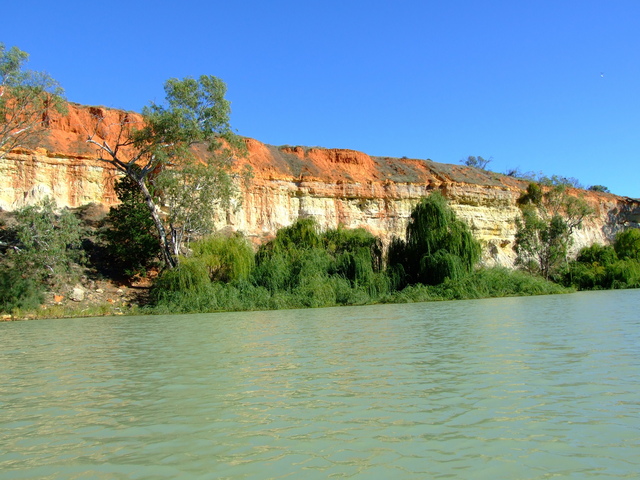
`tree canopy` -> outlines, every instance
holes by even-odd
[[[631,259],[640,262],[640,230],[636,228],[629,228],[617,234],[615,239],[614,246],[616,253],[620,259]]]
[[[567,185],[560,184],[544,189],[537,183],[531,182],[518,200],[523,216],[515,221],[517,228],[514,248],[517,254],[516,263],[531,273],[539,274],[548,279],[551,275],[563,261],[567,261],[567,256],[572,243],[572,236],[575,230],[581,228],[583,221],[593,213],[593,209],[588,205],[584,199],[570,195],[567,191]]]
[[[124,115],[118,125],[105,125],[104,118],[98,117],[93,131],[88,137],[87,141],[97,147],[102,159],[130,178],[138,188],[148,208],[157,231],[165,264],[170,268],[175,266],[181,243],[187,234],[194,232],[193,221],[198,220],[206,221],[206,213],[210,213],[218,200],[226,202],[234,192],[230,178],[230,150],[243,148],[241,141],[232,131],[229,124],[230,103],[225,99],[226,87],[222,80],[212,76],[203,75],[198,78],[170,79],[165,84],[165,104],[152,103],[144,109],[142,123],[133,122],[128,115]],[[177,208],[199,203],[204,208],[209,208],[209,212],[199,210],[197,215],[170,214],[168,234],[158,204],[158,196],[164,192]],[[197,145],[206,145],[206,152],[196,158],[193,148]],[[154,179],[161,177],[165,173],[163,188],[153,188]],[[189,176],[207,180],[203,191],[203,181],[193,182],[183,182]],[[180,184],[187,194],[177,193],[176,189]],[[190,196],[192,200],[185,205],[184,199]],[[183,179],[176,179],[176,175],[183,175]]]
[[[388,260],[389,267],[396,277],[403,277],[406,284],[419,283],[433,285],[443,282],[447,278],[455,280],[472,271],[481,254],[481,247],[465,223],[458,219],[441,194],[436,192],[423,199],[413,210],[406,231],[406,240],[394,239],[389,247]],[[402,283],[403,279],[397,279]]]
[[[65,108],[63,90],[57,82],[44,72],[29,71],[24,68],[29,55],[15,46],[7,50],[4,44],[0,43],[0,158],[12,150],[18,148],[32,148],[37,146],[43,135],[50,119],[49,115],[54,111],[63,112]]]
[[[481,156],[469,156],[465,159],[460,160],[460,163],[467,166],[481,169],[486,170],[489,163],[493,161],[492,157],[486,159]]]

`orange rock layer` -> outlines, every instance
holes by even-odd
[[[301,217],[314,217],[322,228],[332,228],[341,224],[349,228],[364,227],[387,242],[394,236],[402,236],[412,209],[420,198],[435,190],[441,191],[448,199],[459,217],[466,221],[485,246],[485,261],[489,264],[511,265],[514,258],[512,246],[515,232],[515,219],[520,215],[515,201],[526,187],[526,182],[503,175],[458,165],[442,164],[428,160],[376,157],[352,150],[297,147],[275,147],[247,138],[248,156],[237,161],[237,169],[249,165],[253,172],[252,184],[242,187],[242,200],[229,212],[214,212],[219,227],[243,232],[257,242],[270,237],[281,227],[289,225]],[[140,120],[139,115],[105,108],[70,105],[68,115],[51,119],[50,133],[36,151],[15,151],[0,160],[0,208],[10,210],[32,203],[45,196],[52,196],[60,206],[78,207],[91,202],[110,206],[117,202],[113,186],[117,174],[112,167],[99,159],[95,148],[86,142],[87,136],[96,131],[96,139],[109,139],[123,120],[135,123]],[[597,213],[576,236],[576,248],[596,242],[606,243],[622,228],[640,226],[640,201],[603,193],[575,191],[585,196]],[[97,131],[95,121],[101,119]]]

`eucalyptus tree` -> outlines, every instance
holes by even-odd
[[[209,175],[215,180],[230,185],[230,151],[242,149],[242,143],[232,131],[229,124],[230,104],[225,98],[226,86],[218,77],[202,75],[198,78],[170,79],[164,85],[166,96],[164,104],[152,103],[143,109],[141,121],[131,114],[123,114],[115,124],[109,124],[104,115],[98,112],[93,130],[88,136],[87,141],[97,147],[101,159],[132,180],[139,190],[148,208],[158,234],[163,257],[167,267],[172,268],[176,265],[176,255],[179,251],[179,239],[175,232],[166,230],[158,203],[160,192],[154,188],[153,180],[165,172],[173,172],[169,176],[184,174],[189,176],[195,165],[200,165],[199,173]],[[228,199],[233,193],[231,188],[222,187],[212,192],[212,196],[221,199]],[[196,193],[198,188],[196,183],[183,184],[186,192]],[[201,210],[200,219],[206,216]],[[192,199],[195,205],[199,199]]]
[[[0,43],[0,159],[12,150],[18,148],[35,148],[45,133],[52,112],[64,112],[65,106],[62,87],[46,73],[27,70],[24,67],[29,55],[15,46],[7,50],[4,44]]]
[[[526,192],[521,195],[518,201],[522,214],[521,218],[516,219],[516,232],[514,248],[517,254],[516,263],[529,272],[539,274],[548,279],[556,269],[563,261],[567,261],[567,256],[572,243],[572,236],[575,231],[581,228],[585,219],[592,215],[594,211],[583,198],[570,195],[566,184],[559,184],[543,189],[539,184],[531,182],[528,186]]]
[[[236,188],[232,177],[229,173],[231,167],[232,157],[228,154],[219,154],[215,165],[196,163],[185,165],[178,169],[174,168],[163,170],[154,180],[154,187],[158,197],[167,210],[166,221],[169,231],[172,254],[177,257],[194,238],[201,238],[214,231],[214,216],[213,211],[220,209],[226,210],[232,206],[232,202],[236,197]]]

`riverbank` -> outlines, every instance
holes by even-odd
[[[151,305],[149,299],[151,282],[147,277],[128,284],[105,279],[88,281],[84,286],[78,284],[68,295],[58,295],[47,291],[45,303],[37,309],[18,310],[0,317],[4,321],[20,321],[25,320],[132,315],[201,313],[292,309],[383,304],[396,304],[541,295],[572,293],[575,289],[565,287],[525,273],[504,268],[481,268],[470,275],[455,281],[448,280],[437,286],[415,285],[374,298],[355,288],[339,300],[325,295],[322,299],[281,292],[270,294],[263,289],[253,288],[245,283],[212,284],[210,290],[200,292],[195,298],[192,292],[175,292],[161,304]]]
[[[618,235],[614,247],[594,245],[582,251],[576,260],[559,266],[551,281],[535,275],[542,270],[535,264],[527,263],[528,272],[501,267],[488,267],[480,265],[481,244],[473,238],[465,224],[457,220],[442,197],[434,194],[423,201],[415,210],[407,230],[407,240],[396,239],[385,252],[380,239],[363,229],[338,229],[321,231],[312,219],[304,219],[280,230],[275,238],[261,245],[257,250],[240,234],[210,236],[191,243],[188,254],[178,258],[176,267],[159,273],[157,261],[133,276],[113,251],[120,243],[104,244],[103,212],[79,211],[84,228],[76,227],[75,240],[64,242],[56,252],[42,252],[24,240],[8,250],[2,278],[4,320],[148,314],[171,314],[273,310],[507,297],[566,293],[581,289],[629,288],[640,285],[640,264],[625,251],[635,252],[637,232],[631,231],[628,249],[622,248],[626,235]],[[62,212],[56,228],[32,233],[31,237],[58,236],[64,231],[63,215],[70,225],[79,222],[67,212]],[[19,222],[5,229],[4,236],[11,241],[11,231],[19,238],[30,223],[21,218],[23,227]],[[29,213],[44,225],[55,221],[55,213],[46,211]],[[129,261],[136,251],[127,242],[128,234],[122,239]],[[66,254],[66,261],[55,263]],[[435,219],[446,218],[438,225]]]
[[[45,293],[45,301],[36,309],[18,309],[10,313],[3,313],[0,317],[0,321],[12,321],[44,319],[128,315],[135,315],[147,302],[150,285],[148,280],[130,284],[104,279],[99,279],[77,284],[67,292],[57,292],[49,291]]]

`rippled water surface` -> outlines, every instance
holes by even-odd
[[[135,478],[319,479],[352,477],[371,479],[460,478],[465,479],[638,478],[640,459],[640,290],[538,297],[307,310],[156,317],[127,317],[36,321],[0,324],[0,477],[4,479]]]

